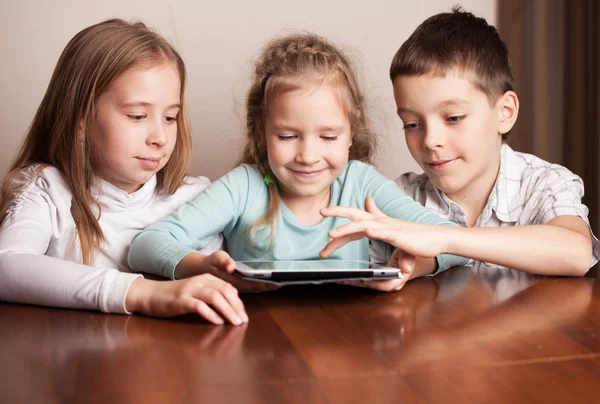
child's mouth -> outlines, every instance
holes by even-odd
[[[293,173],[298,177],[308,179],[314,178],[320,175],[323,171],[323,170],[302,171],[300,171],[292,170]]]
[[[457,158],[453,158],[455,159],[446,160],[442,160],[434,162],[431,162],[425,163],[434,170],[442,170],[451,166],[459,159]]]
[[[147,158],[137,157],[137,159],[141,162],[143,167],[147,169],[157,169],[160,164],[161,159],[157,158]]]

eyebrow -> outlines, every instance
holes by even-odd
[[[326,126],[321,126],[315,129],[319,132],[338,132],[343,130],[345,126],[341,125],[324,125]],[[274,124],[273,129],[280,131],[290,131],[295,132],[299,130],[295,128],[284,124]]]
[[[129,102],[121,104],[120,106],[123,107],[133,107],[140,106],[147,107],[152,105],[151,103],[142,101],[132,101],[134,102]],[[181,108],[181,104],[179,103],[168,105],[166,109]]]
[[[465,99],[461,98],[455,98],[447,100],[438,103],[435,109],[438,110],[449,106],[460,105],[468,105],[469,103],[470,102]],[[396,110],[398,114],[405,113],[411,113],[416,114],[417,112],[413,110],[409,107],[400,107]]]
[[[342,125],[335,125],[331,126],[327,125],[326,126],[322,126],[317,128],[318,131],[321,132],[340,132],[344,130],[346,128]]]
[[[447,100],[440,102],[437,106],[438,109],[449,106],[456,105],[460,105],[469,104],[469,101],[465,99],[459,98],[455,98],[453,99]]]

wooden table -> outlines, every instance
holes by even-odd
[[[285,288],[275,292],[243,296],[251,322],[245,326],[212,326],[191,315],[171,320],[5,304],[0,304],[0,403],[56,403],[60,402],[147,403],[229,402],[234,403],[316,403],[483,402],[487,403],[542,402],[600,402],[600,283],[590,278],[542,278],[507,269],[479,266],[475,268],[456,268],[436,277],[412,281],[399,293],[382,293],[338,285]]]

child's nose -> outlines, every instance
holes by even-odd
[[[426,149],[431,150],[435,150],[440,148],[444,146],[445,142],[445,134],[443,128],[436,128],[431,126],[427,126],[424,128],[423,147]]]
[[[299,150],[297,151],[296,160],[301,163],[309,165],[318,162],[320,159],[320,154],[318,148],[312,142],[308,141],[309,142],[304,142],[299,146]]]
[[[168,141],[168,137],[166,125],[162,122],[160,122],[152,125],[150,129],[150,133],[147,140],[148,144],[157,146],[162,147],[166,145]]]

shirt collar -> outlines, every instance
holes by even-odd
[[[427,197],[425,201],[425,206],[430,209],[434,211],[438,211],[438,214],[443,217],[449,217],[451,213],[451,206],[455,205],[459,209],[461,209],[460,206],[450,199],[445,193],[440,190],[429,180],[427,181],[432,185],[432,190],[436,198],[431,198]]]
[[[100,178],[96,178],[92,187],[92,194],[95,196],[102,207],[114,208],[118,210],[126,210],[138,208],[146,204],[151,198],[156,191],[157,181],[156,175],[154,175],[138,190],[132,193],[127,192]]]
[[[500,167],[496,182],[489,197],[486,209],[488,206],[493,209],[499,219],[504,222],[517,222],[523,209],[520,199],[521,184],[522,174],[525,168],[523,162],[513,150],[504,142],[501,151]]]

